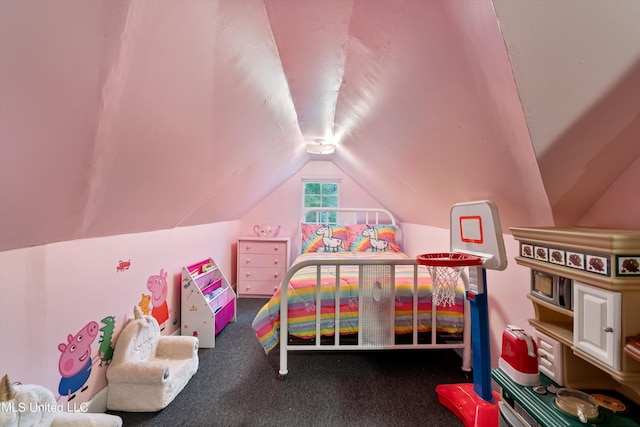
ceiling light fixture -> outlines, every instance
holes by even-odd
[[[306,149],[307,153],[314,154],[330,154],[334,152],[336,147],[336,143],[329,143],[321,139],[319,139],[314,142],[307,143],[307,147]]]

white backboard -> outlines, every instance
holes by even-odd
[[[450,229],[450,248],[451,252],[465,253],[482,257],[484,261],[482,267],[487,269],[502,270],[506,268],[507,262],[504,245],[502,229],[497,208],[493,202],[486,200],[453,204],[450,213],[451,224]]]

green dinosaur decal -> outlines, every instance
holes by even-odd
[[[100,344],[98,351],[98,355],[101,360],[99,366],[103,366],[102,365],[104,361],[108,366],[113,356],[114,349],[112,343],[112,338],[115,325],[115,316],[107,316],[100,321],[105,325],[99,330],[102,332],[99,342]]]

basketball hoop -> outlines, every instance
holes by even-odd
[[[459,277],[463,269],[468,266],[472,266],[481,265],[483,262],[482,258],[472,255],[460,253],[430,253],[417,256],[417,263],[426,266],[432,278],[432,302],[438,306],[453,306],[455,303],[456,289]]]

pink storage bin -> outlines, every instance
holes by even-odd
[[[232,297],[226,304],[215,313],[215,334],[218,334],[227,324],[233,317],[235,313],[235,305]]]

